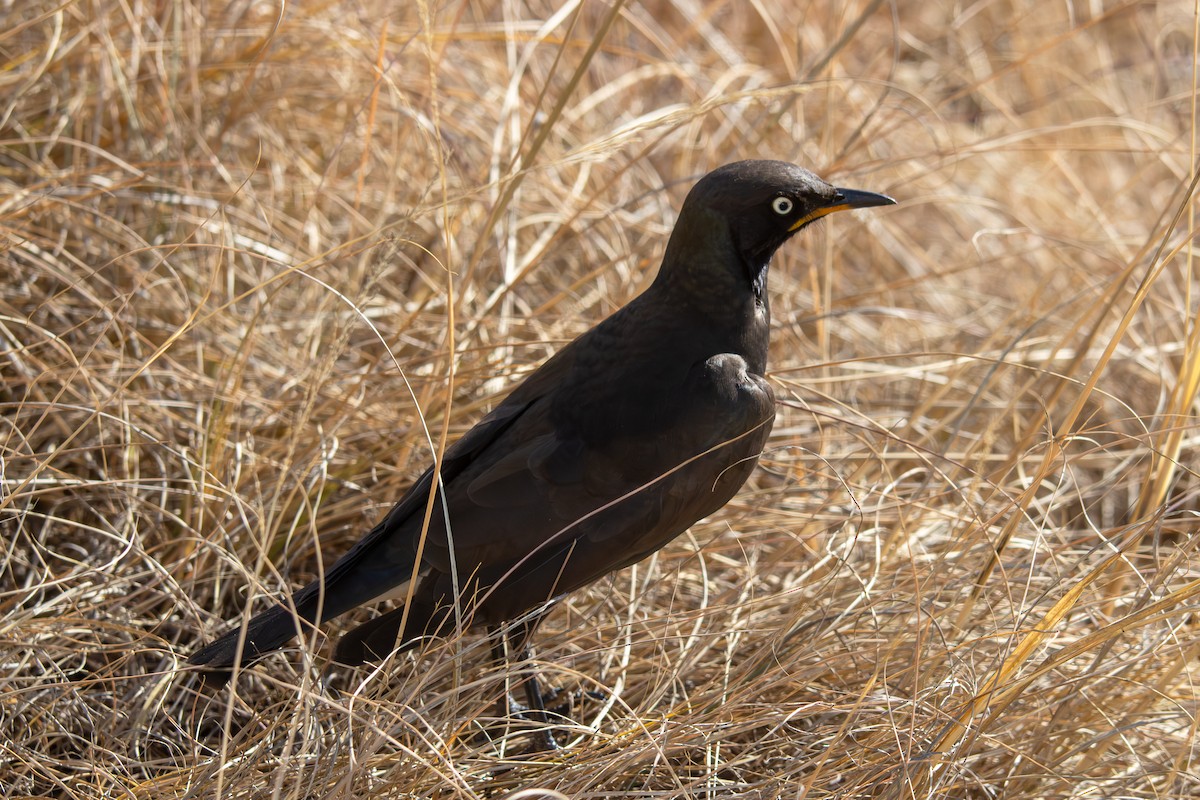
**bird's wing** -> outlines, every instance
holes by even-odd
[[[435,477],[434,467],[430,467],[415,482],[379,523],[325,571],[324,576],[299,590],[292,600],[298,606],[314,602],[319,593],[324,593],[322,619],[327,620],[374,599],[391,594],[409,580],[415,563],[426,507]],[[479,469],[479,462],[487,463],[496,457],[490,450],[552,391],[561,372],[569,362],[571,346],[567,346],[532,374],[498,406],[445,451],[440,472],[442,485],[449,488],[463,474]],[[436,506],[428,534],[432,547],[425,552],[433,557],[434,565],[443,569],[442,560],[435,555],[440,545],[444,547],[440,506]]]
[[[586,441],[578,426],[553,423],[553,415],[543,411],[515,424],[510,435],[501,436],[491,456],[475,464],[449,486],[451,527],[459,562],[504,563],[581,538],[599,542],[615,537],[629,543],[665,524],[684,527],[726,500],[727,485],[739,486],[763,446],[775,412],[771,390],[759,376],[748,376],[741,358],[718,356],[685,369],[686,378],[670,396],[645,399],[646,414],[651,414],[656,401],[671,409],[659,416],[664,423],[655,432],[590,431]],[[742,476],[735,481],[723,475],[728,469]],[[674,536],[681,528],[662,535]]]

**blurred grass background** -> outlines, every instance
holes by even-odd
[[[1194,272],[1197,9],[1181,2],[778,2],[335,2],[7,0],[0,4],[0,777],[7,797],[126,798],[525,797],[1195,798],[1197,793],[1197,389],[1200,371]],[[764,463],[735,501],[657,556],[565,601],[538,638],[542,670],[573,702],[564,752],[526,755],[527,738],[492,719],[504,683],[477,637],[395,657],[379,669],[325,673],[320,641],[294,647],[215,692],[179,667],[196,645],[307,580],[366,530],[431,460],[430,440],[462,434],[528,370],[648,285],[686,189],[711,167],[751,156],[796,161],[841,185],[893,194],[898,207],[836,217],[785,246],[772,268],[772,378],[782,403]]]

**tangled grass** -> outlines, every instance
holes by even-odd
[[[1197,767],[1197,391],[1200,369],[1194,266],[1197,19],[1193,8],[1170,2],[785,2],[351,3],[12,1],[0,5],[0,522],[0,782],[8,797],[237,798],[399,797],[1190,798],[1200,793]],[[542,630],[538,663],[564,698],[569,745],[558,753],[527,753],[527,732],[494,716],[505,681],[476,637],[436,643],[372,669],[328,671],[320,641],[299,644],[216,690],[182,667],[185,655],[238,617],[310,579],[398,499],[442,438],[460,435],[530,368],[648,285],[683,193],[708,168],[747,156],[792,159],[846,185],[894,194],[899,207],[839,217],[785,247],[772,269],[772,376],[782,407],[762,467],[735,501],[656,556],[567,599]]]

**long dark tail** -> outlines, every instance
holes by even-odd
[[[396,649],[402,620],[404,616],[404,608],[397,608],[354,628],[341,636],[335,649],[334,660],[345,665],[355,665],[381,660]]]
[[[406,584],[411,575],[414,561],[412,554],[403,548],[380,547],[388,530],[386,520],[329,569],[323,579],[312,582],[294,594],[290,605],[281,604],[253,617],[245,627],[244,638],[242,628],[236,628],[190,655],[188,663],[214,673],[229,672],[236,664],[246,665],[279,648],[296,636],[361,605],[381,599]]]
[[[245,637],[242,643],[242,628],[236,628],[200,649],[188,658],[188,664],[204,667],[207,671],[228,672],[238,664],[246,665],[277,649],[302,632],[301,627],[311,625],[311,613],[306,616],[304,607],[298,608],[299,616],[291,609],[281,604],[251,618],[245,629]]]
[[[247,665],[282,646],[294,637],[312,627],[311,612],[300,604],[295,611],[283,605],[278,605],[252,618],[246,627],[243,641],[241,628],[236,628],[205,646],[189,657],[188,664],[203,667],[207,672],[227,675],[237,663]],[[405,636],[399,636],[405,608],[397,608],[354,628],[339,639],[334,656],[335,661],[350,666],[381,660],[393,651],[416,643],[422,635],[439,633],[450,612],[445,608],[439,614],[417,604],[409,615]]]

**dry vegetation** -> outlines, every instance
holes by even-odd
[[[1200,348],[1192,258],[1195,24],[1190,3],[1011,0],[918,3],[653,0],[572,4],[83,0],[0,1],[0,251],[0,783],[7,796],[261,798],[525,797],[1160,798],[1197,796],[1197,463]],[[369,526],[430,460],[431,444],[462,433],[528,369],[647,285],[686,187],[709,167],[747,156],[800,161],[842,184],[895,194],[899,207],[837,217],[784,248],[773,269],[773,378],[783,405],[763,466],[735,502],[657,556],[564,602],[538,640],[546,674],[569,695],[602,688],[608,700],[573,697],[566,750],[530,755],[526,736],[493,720],[502,679],[475,636],[396,657],[378,670],[326,672],[320,641],[272,657],[223,690],[203,687],[181,659],[239,615],[306,581]]]

